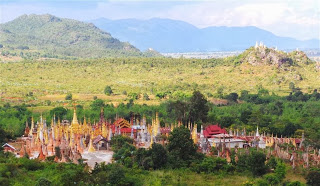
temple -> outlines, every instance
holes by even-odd
[[[182,126],[181,122],[169,125],[161,126],[159,117],[157,112],[149,125],[145,117],[137,118],[132,117],[129,122],[126,119],[117,117],[113,123],[109,122],[105,119],[103,109],[101,109],[99,121],[92,124],[84,117],[82,122],[78,120],[75,107],[72,121],[62,120],[58,119],[57,122],[55,115],[52,119],[49,127],[41,115],[40,120],[36,122],[31,117],[31,126],[27,122],[25,128],[24,135],[16,140],[3,145],[4,150],[15,153],[17,157],[22,157],[26,156],[33,159],[45,160],[48,156],[54,156],[54,161],[59,162],[70,162],[77,163],[81,159],[94,159],[91,161],[96,161],[98,157],[102,156],[111,152],[110,146],[110,142],[113,137],[119,135],[123,135],[132,138],[137,148],[150,148],[153,143],[159,143],[165,145],[167,142],[163,136],[168,136],[177,127]],[[190,130],[190,137],[197,146],[199,151],[205,153],[210,153],[213,147],[219,150],[219,156],[229,159],[230,149],[247,148],[251,147],[264,149],[268,147],[273,148],[277,148],[281,144],[290,144],[296,148],[302,148],[302,143],[304,139],[276,137],[272,135],[259,132],[258,126],[255,131],[247,133],[245,128],[241,130],[229,128],[229,132],[217,124],[207,126],[203,130],[203,126],[199,126],[200,130],[198,133],[198,124],[189,123],[185,126]],[[108,157],[111,161],[112,154]]]

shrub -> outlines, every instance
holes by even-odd
[[[72,100],[72,94],[70,93],[66,95],[65,100]]]
[[[104,90],[104,93],[109,96],[113,93],[113,92],[110,86],[106,86]]]
[[[50,186],[51,185],[51,181],[50,181],[47,179],[42,177],[38,179],[36,185],[37,186]]]
[[[267,163],[267,166],[271,169],[275,169],[277,165],[277,161],[275,157],[271,157]]]
[[[153,168],[154,167],[153,162],[151,158],[152,157],[147,157],[143,159],[142,165],[145,170],[149,170]]]
[[[139,94],[135,93],[130,93],[129,92],[128,97],[134,100],[137,100],[139,98]]]
[[[277,175],[275,174],[267,174],[263,176],[265,177],[264,178],[269,184],[270,185],[277,185],[281,182],[280,181]]]
[[[201,163],[199,164],[197,168],[197,172],[214,173],[214,172],[223,171],[227,171],[228,169],[228,164],[226,160],[218,157],[218,158],[209,157],[205,157]]]
[[[315,186],[319,186],[320,184],[320,178],[319,180],[320,176],[320,172],[318,171],[311,171],[307,174],[306,178],[307,182],[308,185]]]
[[[281,161],[279,160],[277,163],[275,170],[275,173],[279,180],[281,181],[285,178],[286,172],[286,168],[285,164]]]
[[[295,182],[290,182],[285,185],[289,186],[302,186],[303,184],[302,183],[298,181],[293,181]]]
[[[22,164],[24,168],[30,171],[35,171],[41,169],[45,168],[44,167],[44,164],[36,160],[30,160],[26,158],[23,158],[19,159],[19,160],[21,164]]]
[[[150,100],[150,99],[147,93],[144,93],[143,95],[143,99],[146,100]]]

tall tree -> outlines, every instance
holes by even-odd
[[[209,108],[207,104],[207,100],[203,94],[202,95],[200,91],[194,91],[192,96],[190,100],[189,111],[189,118],[191,122],[206,122],[207,120]]]
[[[169,142],[168,146],[167,147],[172,161],[174,162],[170,162],[176,167],[187,165],[193,160],[196,155],[196,147],[193,141],[190,137],[190,130],[188,129],[183,126],[174,129],[168,138]]]

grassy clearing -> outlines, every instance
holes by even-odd
[[[0,82],[1,98],[2,102],[8,101],[18,103],[24,102],[31,103],[40,103],[46,100],[49,100],[54,102],[63,101],[67,93],[72,93],[75,100],[80,101],[92,101],[94,96],[116,104],[128,99],[123,93],[125,90],[128,94],[133,93],[147,93],[152,100],[143,102],[142,98],[136,102],[150,104],[158,104],[159,100],[155,99],[154,95],[159,92],[179,92],[190,93],[196,88],[205,94],[208,93],[215,94],[219,88],[222,88],[224,93],[239,92],[245,89],[253,93],[257,92],[257,87],[261,85],[270,91],[280,95],[287,95],[289,91],[289,83],[293,82],[305,92],[310,92],[320,87],[320,72],[316,72],[315,64],[291,67],[286,70],[280,70],[273,66],[255,66],[247,64],[243,64],[235,66],[221,59],[217,60],[175,59],[166,58],[162,59],[144,58],[122,58],[117,59],[108,59],[65,61],[40,61],[30,62],[0,63]],[[115,95],[111,96],[104,95],[103,91],[106,85],[111,86]],[[25,95],[30,92],[34,93],[32,98]]]

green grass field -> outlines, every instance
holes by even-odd
[[[117,103],[128,100],[127,96],[122,94],[125,90],[128,94],[133,93],[146,93],[150,96],[151,100],[143,102],[142,97],[136,103],[157,104],[161,101],[154,97],[159,92],[171,92],[172,96],[182,93],[190,94],[195,89],[199,90],[207,95],[208,93],[215,94],[219,88],[222,89],[224,94],[232,92],[240,93],[241,90],[248,90],[252,93],[257,92],[257,88],[260,84],[271,92],[281,95],[287,95],[289,91],[289,83],[293,82],[305,92],[310,92],[320,87],[320,72],[315,71],[315,64],[290,67],[287,71],[279,69],[274,66],[262,65],[254,66],[246,63],[236,66],[225,59],[213,59],[209,60],[189,59],[155,58],[117,58],[111,59],[106,59],[77,60],[63,61],[59,60],[49,61],[44,61],[0,63],[0,84],[1,102],[24,103],[30,103],[44,105],[46,100],[60,105],[65,104],[65,97],[67,93],[72,93],[74,100],[81,102],[92,101],[94,95],[110,103],[118,104]],[[104,88],[108,85],[112,87],[114,95],[108,96],[103,94]],[[26,96],[29,92],[33,92],[33,96]]]

